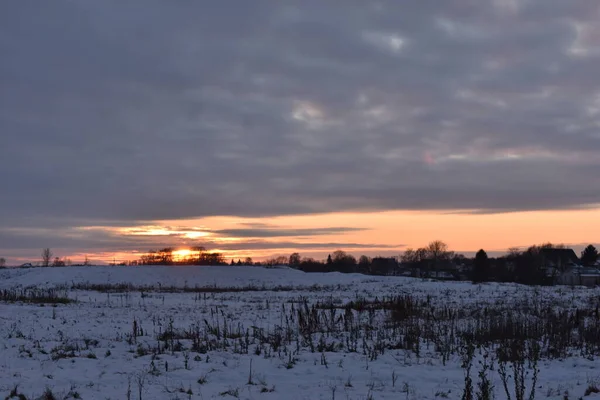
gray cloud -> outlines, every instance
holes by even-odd
[[[235,237],[271,238],[284,237],[292,237],[315,236],[341,234],[367,230],[364,228],[340,227],[334,227],[330,228],[302,228],[298,229],[284,228],[259,228],[237,229],[226,229],[210,231],[214,234]]]
[[[486,1],[422,1],[409,5],[390,0],[377,2],[346,1],[341,5],[313,0],[278,3],[268,1],[186,2],[52,1],[10,0],[0,3],[0,183],[0,225],[11,227],[70,227],[85,224],[132,225],[141,221],[217,215],[260,216],[352,210],[413,209],[476,209],[482,212],[590,207],[600,202],[600,84],[596,78],[600,57],[600,31],[596,24],[599,4],[583,0]]]

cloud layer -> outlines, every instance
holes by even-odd
[[[593,207],[600,203],[600,83],[596,77],[600,58],[600,4],[585,0],[461,0],[405,2],[351,0],[336,4],[313,0],[279,2],[265,1],[188,2],[140,1],[57,1],[10,0],[0,3],[0,183],[0,225],[10,228],[94,225],[132,225],[144,221],[225,215],[249,217],[352,210],[474,210],[485,212]]]

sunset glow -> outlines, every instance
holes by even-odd
[[[81,228],[83,232],[102,231],[114,238],[117,243],[135,239],[135,249],[110,252],[110,249],[88,252],[88,257],[95,260],[131,261],[150,250],[157,250],[164,247],[174,247],[173,257],[177,261],[181,261],[193,255],[192,246],[203,246],[209,251],[222,253],[227,259],[243,259],[250,256],[257,261],[276,256],[298,252],[302,255],[322,259],[335,250],[342,249],[357,255],[399,255],[407,248],[417,248],[437,239],[445,241],[452,250],[470,255],[482,248],[493,254],[502,254],[512,247],[524,247],[543,242],[563,243],[579,249],[589,242],[600,242],[600,233],[592,221],[600,221],[600,209],[588,210],[544,211],[490,214],[412,211],[397,211],[362,213],[336,213],[258,218],[210,217],[197,219],[156,221],[150,226],[115,228],[107,227]],[[74,260],[83,259],[83,253],[70,255]],[[332,227],[351,227],[354,229],[332,229]],[[145,238],[141,245],[138,238]],[[193,237],[201,231],[201,236]]]
[[[190,249],[186,249],[184,248],[182,249],[178,249],[173,251],[173,257],[174,261],[182,261],[187,259],[193,255],[194,254]]]

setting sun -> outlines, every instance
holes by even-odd
[[[176,261],[182,261],[190,257],[193,253],[190,249],[177,249],[179,250],[174,250],[172,254],[173,256],[173,260]]]

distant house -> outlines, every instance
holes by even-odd
[[[435,271],[433,272],[431,277],[438,280],[458,280],[458,277],[456,272],[455,271],[447,270],[438,270],[440,271]]]
[[[597,268],[586,268],[579,266],[575,266],[568,269],[563,272],[558,276],[557,283],[565,285],[577,285],[590,287],[594,287],[600,285],[600,270]]]
[[[572,249],[562,248],[541,248],[539,254],[542,263],[541,267],[546,270],[556,270],[562,273],[563,272],[575,266],[579,265],[579,259]]]

